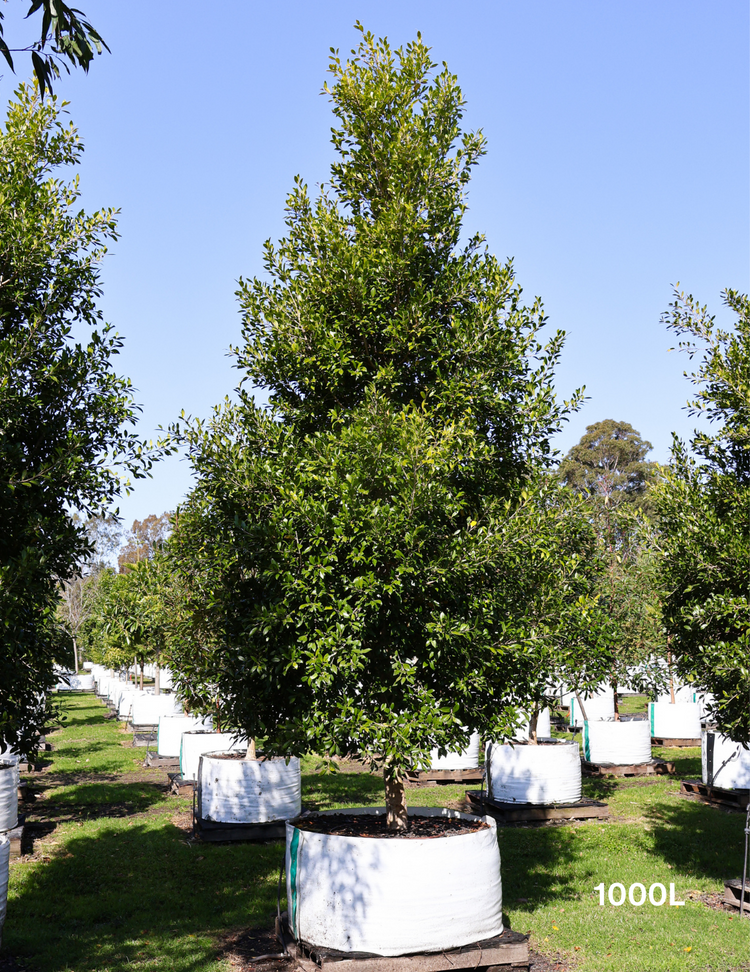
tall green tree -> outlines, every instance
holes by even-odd
[[[672,638],[677,665],[684,677],[698,684],[716,696],[712,714],[721,729],[736,742],[750,742],[750,302],[749,298],[731,289],[723,294],[726,305],[737,317],[733,330],[718,328],[713,316],[691,296],[677,290],[663,322],[679,337],[679,347],[698,365],[688,376],[697,391],[688,405],[691,414],[705,418],[707,425],[693,436],[690,447],[675,436],[671,464],[664,484],[657,492],[657,510],[663,526],[664,543],[663,582],[668,591],[664,608],[665,621]]]
[[[225,722],[265,741],[272,754],[311,750],[330,756],[354,749],[383,767],[390,827],[407,826],[402,779],[406,767],[426,761],[433,746],[460,748],[474,728],[502,736],[513,729],[507,706],[526,701],[527,650],[534,637],[528,604],[521,595],[533,532],[530,521],[523,544],[510,537],[509,518],[518,520],[551,453],[549,439],[569,407],[555,402],[551,377],[564,340],[560,331],[543,345],[538,337],[545,320],[540,301],[525,306],[510,263],[500,264],[478,236],[460,241],[470,173],[486,150],[483,135],[462,131],[463,97],[454,74],[436,68],[421,38],[397,51],[366,32],[349,61],[331,58],[334,162],[329,183],[313,201],[300,177],[287,201],[286,237],[265,247],[266,278],[240,282],[244,340],[235,357],[244,379],[238,402],[218,408],[211,420],[183,427],[199,483],[176,517],[170,549],[185,608],[186,626],[171,648],[187,699],[202,686],[218,687]],[[246,387],[268,388],[271,411],[258,409]]]
[[[41,102],[37,88],[22,85],[10,105],[0,142],[0,498],[0,742],[29,748],[44,716],[40,698],[54,682],[53,665],[58,648],[55,626],[59,583],[76,575],[94,547],[80,519],[103,513],[125,486],[125,476],[146,476],[155,454],[145,449],[132,428],[138,416],[129,381],[116,373],[113,364],[122,342],[110,325],[104,324],[96,302],[100,294],[99,264],[109,241],[116,238],[114,209],[88,215],[80,209],[77,177],[66,183],[58,170],[77,165],[83,148],[74,127],[63,120],[63,108],[53,96]]]

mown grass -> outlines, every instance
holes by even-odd
[[[9,951],[34,972],[123,972],[138,969],[190,972],[228,972],[230,966],[223,943],[227,933],[250,927],[268,927],[275,908],[282,843],[209,845],[193,842],[188,829],[189,801],[167,796],[163,772],[141,769],[142,752],[128,747],[128,738],[90,695],[66,698],[67,724],[51,737],[55,747],[48,770],[31,779],[40,796],[29,815],[52,832],[35,840],[34,856],[13,864],[2,955]],[[562,956],[572,968],[586,972],[622,972],[750,969],[750,924],[688,898],[688,892],[721,892],[724,878],[741,873],[744,817],[680,798],[679,778],[700,775],[699,750],[659,751],[678,764],[678,776],[625,780],[588,780],[584,786],[586,795],[608,800],[611,813],[609,822],[539,829],[499,829],[505,910],[514,929],[531,933],[534,948]],[[303,803],[321,809],[383,804],[381,777],[363,772],[322,773],[316,759],[303,760]],[[673,883],[682,907],[600,906],[596,884]],[[409,789],[406,797],[412,806],[461,806],[465,788],[451,785]]]

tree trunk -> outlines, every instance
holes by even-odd
[[[539,713],[539,706],[535,704],[532,711],[529,723],[529,743],[533,745],[538,745],[537,729]]]
[[[672,704],[675,704],[674,682],[672,668],[672,659],[671,648],[668,648],[667,657],[669,676],[669,681],[670,699]],[[668,637],[668,645],[670,639]]]
[[[144,679],[144,663],[145,662],[141,661],[140,670],[140,690],[143,691]]]
[[[588,721],[585,709],[582,702],[578,690],[575,691],[575,696],[579,706],[584,723]]]
[[[404,831],[408,829],[408,819],[403,780],[398,772],[389,767],[384,767],[384,773],[387,829],[391,830]]]
[[[254,738],[250,738],[248,742],[245,759],[250,760],[256,760],[256,744]]]
[[[160,696],[160,668],[158,663],[155,668],[155,672],[154,693],[156,696]]]
[[[138,663],[136,656],[134,659],[133,686],[137,687]]]
[[[74,668],[75,674],[78,674],[79,667],[78,656],[77,642],[75,637],[71,640],[73,640],[74,664]]]
[[[617,692],[618,684],[616,676],[613,677],[611,681],[611,686],[613,690],[614,698],[614,705],[615,721],[620,721],[619,705]]]

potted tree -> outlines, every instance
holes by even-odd
[[[582,501],[546,477],[540,480],[503,525],[505,557],[524,563],[525,571],[515,576],[511,570],[503,570],[506,594],[518,604],[515,618],[516,630],[506,632],[523,647],[524,666],[518,674],[517,691],[528,700],[521,717],[529,721],[509,742],[495,735],[487,746],[486,783],[489,798],[502,803],[547,804],[571,804],[581,800],[581,766],[578,742],[561,742],[540,731],[540,717],[554,702],[555,686],[564,681],[579,686],[579,698],[602,680],[611,662],[611,640],[607,615],[600,610],[595,594],[601,563],[587,511]],[[498,697],[502,691],[502,677],[497,686]]]
[[[407,811],[403,777],[412,766],[430,766],[431,750],[464,750],[474,731],[511,736],[517,719],[508,706],[524,704],[525,607],[508,593],[527,563],[505,554],[503,525],[523,501],[528,486],[550,456],[548,437],[567,411],[553,398],[552,373],[563,339],[559,332],[543,347],[537,335],[545,320],[540,302],[525,307],[510,264],[499,264],[478,236],[460,244],[469,173],[486,150],[482,134],[462,132],[463,97],[453,74],[435,68],[421,37],[397,52],[365,31],[350,61],[331,60],[335,160],[329,183],[314,202],[299,177],[287,203],[287,236],[277,245],[265,244],[266,278],[240,282],[244,338],[235,360],[243,375],[237,403],[225,403],[209,421],[180,426],[198,481],[177,517],[169,552],[182,601],[181,621],[169,652],[187,698],[216,687],[225,725],[263,742],[266,755],[282,757],[310,751],[332,758],[353,751],[383,774],[386,806],[380,811],[303,817],[287,826],[287,890],[293,933],[317,945],[389,955],[459,946],[502,931],[499,855],[492,822],[445,811]],[[249,387],[267,387],[271,410],[257,408]]]

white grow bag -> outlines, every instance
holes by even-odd
[[[619,765],[644,764],[651,761],[651,735],[649,723],[643,719],[636,721],[604,722],[586,722],[584,726],[583,739],[584,758],[589,762]]]
[[[181,713],[182,706],[174,695],[161,695],[157,696],[150,694],[136,697],[133,703],[130,719],[133,726],[153,726],[158,725],[160,717]]]
[[[293,757],[287,762],[283,758],[267,760],[222,759],[218,753],[206,753],[200,759],[197,794],[198,815],[200,819],[221,823],[262,823],[285,820],[298,816],[301,811],[301,774],[299,758]]]
[[[648,709],[649,723],[651,731],[651,735],[655,737],[677,739],[696,739],[696,745],[701,736],[701,708],[698,702],[683,702],[679,703],[663,702],[650,702]]]
[[[2,940],[2,932],[7,910],[7,898],[9,878],[10,842],[9,838],[0,833],[0,944]]]
[[[437,747],[431,751],[431,770],[452,770],[473,769],[479,767],[479,755],[480,739],[479,734],[475,732],[470,736],[469,743],[466,749],[462,751],[448,751],[445,756],[440,756]]]
[[[288,914],[293,935],[309,944],[349,952],[368,952],[387,957],[456,948],[503,933],[500,864],[495,821],[485,816],[488,827],[471,833],[435,838],[387,838],[328,835],[301,830],[293,823],[286,824],[286,865]],[[451,810],[436,808],[410,808],[409,814],[452,817],[471,820],[476,818]],[[384,814],[384,808],[360,808],[343,811],[348,814]]]
[[[139,695],[139,690],[126,690],[119,696],[118,709],[118,720],[129,721],[133,705],[136,699]]]
[[[702,778],[704,785],[709,783],[724,788],[750,788],[750,750],[744,748],[741,744],[733,742],[725,736],[717,732],[704,732],[702,736]],[[709,781],[708,774],[707,744],[709,736],[713,736],[713,779]]]
[[[609,686],[603,686],[593,696],[581,695],[581,699],[588,721],[608,721],[614,719],[615,711],[613,689]],[[574,693],[570,698],[570,725],[583,727],[584,720],[578,700]]]
[[[19,775],[17,759],[11,757],[0,760],[0,833],[12,830],[18,825],[18,789]]]
[[[242,751],[247,749],[247,740],[238,738],[237,734],[212,732],[203,730],[191,730],[182,733],[180,753],[180,774],[184,780],[197,780],[200,757],[205,753],[223,751]]]
[[[208,732],[213,732],[212,720],[208,717],[205,718],[172,714],[159,717],[157,735],[157,755],[167,757],[180,757],[181,739],[183,733],[192,730],[202,730]]]
[[[540,712],[537,722],[537,738],[551,738],[551,723],[550,710],[547,707]],[[514,735],[514,739],[526,742],[529,738],[530,726],[530,721],[527,721],[524,725],[519,728]]]
[[[580,751],[577,743],[559,743],[538,745],[522,744],[488,744],[486,757],[489,797],[502,802],[528,803],[537,805],[577,803],[581,798],[582,787]]]

